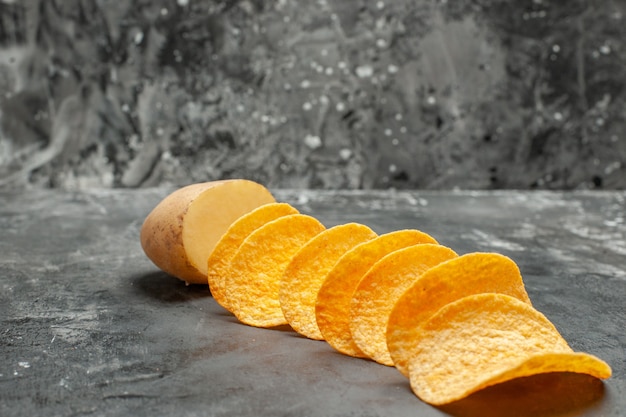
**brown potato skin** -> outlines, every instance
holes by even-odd
[[[165,272],[190,284],[207,284],[207,277],[190,264],[183,245],[182,234],[183,220],[190,204],[195,198],[206,190],[232,180],[223,180],[192,184],[176,190],[161,201],[146,218],[142,226],[140,234],[141,245],[145,253],[154,264]]]

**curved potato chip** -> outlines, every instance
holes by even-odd
[[[526,292],[519,269],[509,257],[495,253],[469,253],[441,263],[427,271],[403,293],[391,310],[386,332],[387,346],[394,364],[404,375],[408,377],[408,362],[413,353],[415,335],[420,331],[420,326],[424,323],[444,305],[466,296],[481,293],[501,293],[509,295],[529,304],[530,300]]]
[[[232,306],[232,313],[242,322],[251,326],[264,327],[270,327],[287,324],[279,303],[279,286],[281,278],[292,257],[312,238],[326,229],[318,220],[310,216],[301,214],[291,214],[269,222],[254,231],[245,239],[231,260],[230,271],[224,284],[225,297]]]
[[[318,234],[303,246],[292,259],[286,269],[280,284],[280,304],[287,321],[295,331],[311,339],[324,340],[316,321],[315,306],[318,292],[327,275],[341,256],[356,245],[365,241],[369,241],[377,236],[369,227],[356,223],[349,223],[330,228]]]
[[[598,358],[585,353],[574,353],[555,327],[546,317],[528,304],[508,295],[489,293],[484,293],[464,297],[443,307],[425,323],[414,341],[417,347],[409,365],[411,388],[420,399],[433,405],[443,405],[463,398],[483,388],[516,378],[547,372],[571,372],[586,373],[598,378],[608,378],[611,374],[610,367]]]
[[[249,234],[265,224],[280,217],[292,214],[298,214],[298,210],[286,203],[268,203],[242,216],[232,224],[218,242],[207,261],[208,269],[207,277],[210,290],[214,299],[222,306],[226,309],[232,312],[232,307],[229,302],[229,298],[225,296],[225,281],[228,274],[231,260],[239,247]]]
[[[436,240],[429,235],[420,231],[408,229],[386,233],[371,240],[360,244],[347,252],[339,259],[327,276],[319,289],[316,302],[316,320],[324,339],[334,348],[340,352],[354,357],[368,357],[359,348],[352,338],[350,327],[350,305],[353,294],[359,282],[372,265],[386,255],[396,250],[422,243],[430,243],[437,244]]]
[[[367,356],[375,361],[389,366],[393,365],[386,343],[386,331],[389,315],[393,306],[407,288],[429,269],[442,262],[458,256],[453,250],[447,247],[436,244],[419,244],[392,252],[374,264],[368,272],[362,278],[353,294],[350,309],[350,327],[354,341]]]

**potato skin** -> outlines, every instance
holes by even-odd
[[[183,220],[190,205],[197,196],[209,189],[229,181],[237,180],[223,180],[192,184],[179,189],[164,198],[151,212],[146,218],[142,226],[140,234],[141,245],[145,253],[154,264],[165,272],[188,283],[207,284],[207,277],[198,271],[189,261],[182,241]]]

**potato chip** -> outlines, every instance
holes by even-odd
[[[232,311],[232,307],[229,303],[229,298],[225,296],[225,281],[229,271],[230,263],[235,253],[246,237],[254,231],[268,222],[287,215],[298,214],[298,210],[286,203],[270,203],[262,206],[242,216],[232,224],[218,242],[208,260],[208,273],[207,275],[209,287],[214,299],[227,310]]]
[[[508,295],[492,293],[483,293],[465,297],[444,306],[424,324],[414,341],[416,348],[409,363],[411,388],[424,401],[434,405],[443,405],[460,399],[485,387],[516,378],[548,372],[570,372],[585,373],[598,378],[608,378],[611,374],[610,367],[598,358],[585,353],[574,353],[555,327],[546,317],[528,304]]]
[[[425,272],[437,264],[458,256],[453,250],[447,247],[436,244],[419,244],[392,252],[374,264],[370,270],[363,276],[353,294],[350,310],[350,327],[354,341],[367,356],[379,363],[391,366],[393,363],[387,348],[386,337],[387,322],[392,308],[405,290]]]
[[[322,340],[323,336],[317,324],[315,312],[315,305],[319,289],[329,272],[341,256],[358,244],[372,239],[378,236],[369,227],[356,223],[349,223],[330,228],[320,233],[304,245],[293,258],[287,267],[280,284],[280,303],[285,317],[293,329],[299,333],[311,339]]]
[[[526,292],[519,269],[509,257],[495,253],[469,253],[441,263],[427,271],[404,292],[391,311],[387,327],[387,346],[394,364],[404,375],[408,376],[408,362],[413,353],[413,342],[423,323],[445,305],[465,296],[481,293],[501,293],[509,295],[529,304],[530,300]]]
[[[224,294],[232,308],[233,314],[242,322],[249,325],[260,327],[270,327],[287,324],[279,303],[279,288],[280,280],[287,266],[294,255],[312,238],[326,229],[318,220],[311,216],[300,214],[291,214],[269,222],[254,231],[244,240],[231,260],[230,271],[226,278],[224,285]]]
[[[374,263],[393,251],[421,243],[428,243],[437,244],[436,240],[429,235],[420,231],[411,229],[390,232],[356,246],[341,257],[327,275],[318,292],[316,303],[316,320],[323,337],[331,346],[340,352],[354,357],[368,357],[358,347],[352,338],[350,327],[350,305],[353,293],[361,279]]]

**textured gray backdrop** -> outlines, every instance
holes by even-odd
[[[514,2],[499,0],[354,0],[278,1],[243,0],[0,0],[0,187],[25,186],[75,188],[102,187],[142,187],[159,184],[180,184],[229,177],[246,177],[278,188],[535,188],[564,189],[626,187],[626,100],[624,90],[626,79],[626,0],[525,0]]]

